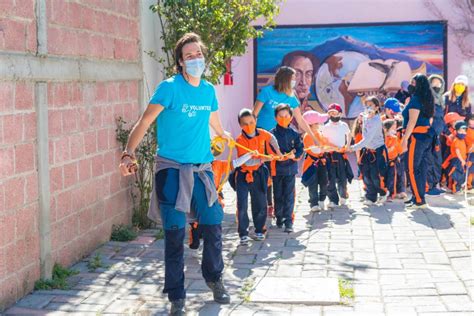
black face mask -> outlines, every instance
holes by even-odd
[[[441,90],[441,87],[432,87],[433,91],[437,94],[439,94]]]
[[[415,91],[415,86],[411,84],[410,84],[407,89],[408,92],[411,96]]]
[[[342,117],[337,116],[339,117],[335,117],[331,116],[330,119],[332,122],[339,122],[341,118]]]

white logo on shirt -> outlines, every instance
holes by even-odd
[[[198,111],[211,111],[211,106],[205,105],[193,105],[183,104],[182,109],[182,113],[187,113],[188,117],[194,117],[196,116]]]

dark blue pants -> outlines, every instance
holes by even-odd
[[[395,160],[389,161],[388,166],[387,178],[386,185],[389,192],[390,196],[394,197],[394,195],[400,193],[405,192],[405,172],[402,164],[398,156]]]
[[[327,166],[325,163],[326,159],[324,158],[322,159],[317,159],[305,172],[302,177],[302,181],[304,185],[308,187],[309,199],[310,207],[317,206],[320,201],[324,201],[327,197],[328,177],[328,171]]]
[[[440,183],[442,174],[442,162],[441,145],[439,141],[438,137],[436,137],[433,144],[433,149],[429,153],[427,157],[428,159],[427,178],[427,182],[430,189],[436,187]]]
[[[296,175],[286,175],[280,176],[278,175],[273,177],[274,203],[275,201],[275,215],[277,219],[277,224],[284,224],[287,226],[292,226],[293,222],[293,214],[295,202],[295,185]]]
[[[185,228],[187,223],[186,214],[175,209],[175,205],[179,187],[179,171],[175,169],[165,169],[155,174],[155,186],[158,197],[162,220],[165,233],[165,283],[163,293],[167,293],[170,301],[185,298],[186,294],[184,287],[184,248]],[[201,230],[204,242],[202,265],[202,275],[207,282],[215,282],[221,277],[224,266],[222,256],[222,236],[221,224],[223,217],[223,209],[217,201],[209,208],[204,185],[196,173],[194,176],[194,187],[192,195],[191,205],[194,212],[192,217],[197,219]],[[208,176],[213,180],[213,175],[209,171]]]
[[[465,181],[466,173],[465,174],[465,169],[462,165],[460,160],[456,157],[451,159],[449,169],[449,173],[452,180],[452,185],[451,189],[456,192],[460,191],[462,187],[462,185]]]
[[[378,195],[382,196],[386,195],[385,181],[387,177],[387,172],[386,147],[382,146],[373,151],[368,150],[364,148],[361,151],[361,164],[363,179],[364,183],[366,187],[366,198],[372,202],[376,202]]]
[[[413,195],[412,200],[417,203],[422,204],[426,203],[425,198],[426,183],[427,181],[428,156],[432,150],[433,136],[429,133],[413,133],[410,137],[408,143],[408,148],[407,165],[411,188]]]
[[[246,179],[246,173],[245,173],[237,169],[236,181],[237,203],[238,232],[240,237],[248,236],[249,219],[248,212],[248,198],[250,192],[252,217],[256,233],[265,233],[265,224],[267,216],[267,192],[268,170],[263,164],[260,168],[253,172],[253,182],[248,183]]]
[[[343,155],[337,152],[333,152],[328,155],[329,159],[329,163],[328,176],[329,180],[328,185],[328,194],[329,200],[337,205],[339,202],[339,198],[348,198],[347,185],[348,181],[346,171],[346,163]]]

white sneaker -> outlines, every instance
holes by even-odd
[[[347,204],[347,200],[344,198],[340,198],[339,204],[342,206],[346,206]]]
[[[337,207],[337,206],[334,202],[330,201],[328,205],[328,209],[333,209]]]
[[[244,246],[248,245],[251,239],[249,238],[251,237],[245,236],[244,236],[240,238],[240,245]]]
[[[316,205],[311,208],[311,212],[317,212],[321,211],[320,206],[318,205]]]
[[[324,211],[325,209],[325,205],[324,201],[320,201],[319,203],[319,207],[321,211]]]
[[[365,200],[364,200],[363,204],[367,206],[371,206],[376,204],[375,203],[367,199]]]
[[[386,202],[387,200],[387,193],[386,195],[382,196],[379,197],[377,201],[378,203],[382,203],[382,204]]]

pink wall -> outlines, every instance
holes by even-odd
[[[279,25],[325,24],[348,23],[391,22],[440,20],[434,13],[427,8],[426,3],[432,2],[437,8],[447,13],[448,24],[457,23],[457,17],[453,12],[451,0],[436,0],[432,1],[416,0],[400,0],[396,1],[364,0],[357,1],[337,0],[287,0],[281,7],[280,14],[275,21]],[[234,86],[225,86],[221,85],[217,88],[221,109],[224,127],[235,135],[239,133],[239,128],[236,119],[237,114],[242,107],[252,107],[253,101],[253,40],[249,44],[247,52],[244,56],[235,58],[233,63],[234,81]],[[470,60],[461,53],[451,30],[448,30],[448,82],[450,83],[458,74],[463,73],[469,76],[472,88],[474,80],[474,60]]]

